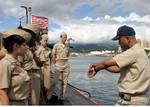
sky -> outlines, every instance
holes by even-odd
[[[26,21],[25,16],[25,9],[20,7],[21,6],[31,7],[32,9],[32,15],[34,15],[46,17],[49,19],[49,28],[48,35],[51,42],[55,42],[59,40],[59,36],[62,31],[65,31],[68,35],[68,37],[70,37],[74,39],[73,43],[99,43],[104,41],[105,40],[111,40],[116,34],[118,28],[123,25],[127,25],[132,27],[135,29],[137,38],[146,40],[150,40],[150,0],[4,0],[6,1],[0,0],[0,31],[2,32],[8,30],[8,29],[17,28],[19,24],[19,18],[22,18],[22,25],[24,25]]]

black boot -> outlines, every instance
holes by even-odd
[[[60,99],[59,100],[59,105],[64,105],[64,100]]]
[[[48,105],[59,105],[59,103],[58,96],[52,95],[52,96],[50,100],[48,100]]]

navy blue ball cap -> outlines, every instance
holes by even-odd
[[[117,31],[117,35],[113,38],[111,39],[114,40],[120,40],[118,39],[122,36],[135,36],[136,33],[135,32],[133,28],[126,25],[122,25],[124,26],[119,27]]]

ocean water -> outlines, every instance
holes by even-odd
[[[87,77],[87,73],[89,66],[90,63],[95,62],[101,61],[105,59],[108,59],[109,57],[90,56],[85,56],[81,57],[81,56],[79,57],[70,57],[70,60],[71,70],[69,78],[69,83],[70,83],[75,86],[80,87],[82,89],[87,91],[91,93],[92,98],[93,98],[100,102],[100,104],[105,105],[115,105],[118,97],[118,92],[117,85],[118,79],[120,74],[118,73],[111,73],[105,70],[100,71],[95,77],[90,79]]]
[[[69,83],[73,84],[72,85],[80,87],[82,89],[87,91],[91,93],[92,98],[93,98],[99,101],[101,104],[106,105],[114,105],[116,103],[118,91],[117,90],[117,82],[119,75],[120,74],[114,74],[109,72],[105,70],[100,71],[95,77],[90,79],[87,77],[87,73],[89,66],[90,63],[95,62],[101,61],[105,59],[108,59],[108,57],[103,57],[89,56],[85,56],[83,57],[70,57],[70,62],[71,70],[69,78]]]

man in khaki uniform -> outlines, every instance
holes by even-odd
[[[5,57],[1,60],[0,61],[0,77],[1,75],[0,82],[0,90],[6,92],[9,99],[9,104],[14,105],[26,105],[28,104],[29,90],[30,82],[30,78],[27,73],[21,66],[17,59],[18,56],[22,56],[25,53],[26,49],[25,39],[18,35],[14,34],[13,35],[9,35],[4,41],[4,46],[7,51],[7,53]]]
[[[93,77],[99,70],[105,69],[111,72],[116,73],[120,73],[120,77],[118,82],[119,98],[117,104],[120,105],[148,105],[149,103],[149,99],[148,95],[150,83],[150,67],[149,60],[144,50],[136,40],[135,36],[135,32],[133,28],[125,25],[119,28],[117,32],[117,36],[112,39],[115,40],[119,40],[119,43],[123,51],[123,52],[115,56],[111,59],[96,63],[91,64],[89,69],[88,74],[89,78]]]
[[[43,62],[43,64],[41,68],[42,72],[42,85],[45,89],[46,93],[48,91],[50,91],[50,83],[51,85],[50,80],[50,73],[51,69],[50,71],[50,66],[51,60],[50,62],[51,58],[51,49],[47,47],[46,47],[48,40],[48,35],[46,34],[44,34],[40,37],[38,49],[35,51],[36,56]]]
[[[60,76],[61,81],[62,80],[64,85],[63,86],[63,90],[61,90],[60,97],[59,95],[60,103],[62,102],[63,104],[63,100],[64,100],[67,87],[68,80],[70,67],[68,60],[69,54],[69,49],[67,45],[66,46],[67,34],[64,32],[62,32],[60,36],[60,42],[58,42],[58,43],[54,45],[52,52],[52,58],[53,62],[55,65],[56,80],[57,82]],[[62,76],[64,77],[62,78],[61,78]],[[62,73],[63,75],[61,75]],[[55,87],[54,85],[53,87]]]

